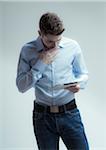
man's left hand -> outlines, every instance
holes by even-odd
[[[74,93],[78,92],[80,89],[80,85],[78,84],[68,87],[64,88],[67,89]]]

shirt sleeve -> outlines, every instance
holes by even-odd
[[[75,76],[76,80],[80,85],[80,88],[83,89],[84,89],[87,83],[88,79],[88,71],[85,63],[83,54],[80,47],[78,43],[77,44],[75,56],[73,63],[73,72]]]
[[[44,64],[42,60],[38,59],[34,65],[32,66],[34,67],[31,67],[27,60],[27,58],[26,58],[24,53],[23,55],[23,51],[21,51],[18,64],[17,71],[16,84],[18,88],[19,91],[23,93],[24,92],[25,92],[29,89],[35,86],[37,81],[39,81],[40,78],[42,78],[42,74],[44,71],[47,65],[45,63]]]

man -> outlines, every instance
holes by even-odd
[[[29,89],[33,87],[35,88],[35,92],[36,100],[34,100],[33,119],[33,123],[34,131],[36,138],[39,150],[59,150],[59,138],[61,137],[68,150],[88,150],[88,144],[84,129],[83,123],[82,123],[79,110],[77,107],[75,97],[75,93],[79,91],[84,88],[87,82],[88,78],[88,72],[85,65],[82,52],[80,47],[77,42],[68,38],[63,37],[62,34],[65,31],[62,20],[56,15],[58,14],[48,12],[42,15],[39,22],[39,37],[35,40],[24,45],[21,51],[18,66],[16,83],[18,88],[20,92],[25,92]]]

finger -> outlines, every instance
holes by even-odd
[[[50,49],[49,51],[54,51],[59,49],[55,47],[55,48]]]
[[[57,53],[58,51],[58,49],[51,49],[51,50],[47,52],[50,52],[52,54],[53,53]]]
[[[75,86],[70,86],[72,87],[68,87],[64,88],[67,89],[73,92],[78,92],[79,90],[80,89]]]
[[[53,54],[49,53],[47,54],[49,58],[53,58],[58,54],[56,53],[51,53]]]

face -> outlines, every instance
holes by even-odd
[[[49,49],[47,50],[58,47],[59,43],[61,40],[62,36],[60,35],[53,35],[49,34],[45,35],[41,33],[40,35],[43,43],[46,49]]]

